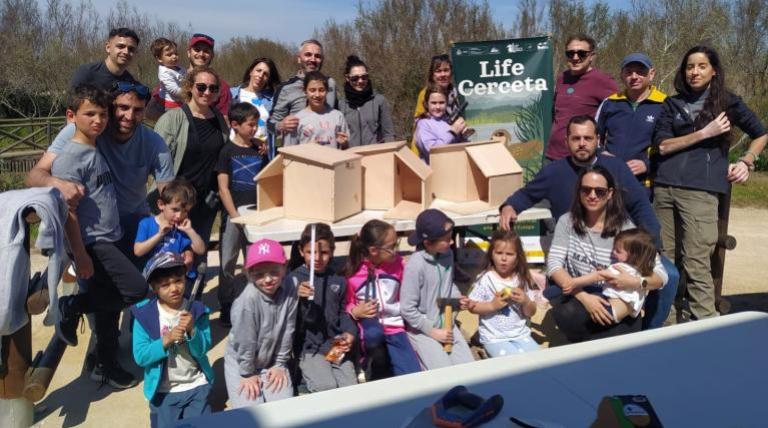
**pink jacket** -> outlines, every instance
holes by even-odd
[[[404,262],[401,256],[397,255],[394,261],[375,266],[368,260],[364,260],[357,272],[347,279],[347,284],[345,304],[345,309],[348,313],[360,300],[371,299],[379,299],[379,312],[378,317],[383,326],[386,335],[405,332],[404,323],[400,314],[400,288],[403,276]],[[369,269],[372,270],[373,281],[368,281]]]

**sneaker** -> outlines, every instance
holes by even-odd
[[[231,316],[230,318],[231,308],[232,304],[221,304],[221,307],[219,315],[219,321],[223,327],[227,328],[231,328],[232,324],[231,323]]]
[[[78,342],[77,332],[77,328],[82,318],[82,314],[77,311],[75,307],[76,297],[72,295],[68,296],[64,296],[60,298],[58,304],[60,319],[55,328],[58,338],[68,345],[71,346],[77,346]]]
[[[127,389],[136,386],[138,383],[137,379],[131,374],[123,369],[117,362],[109,364],[97,363],[90,375],[91,380],[93,380],[102,384],[107,384],[116,389]]]

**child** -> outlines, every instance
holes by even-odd
[[[251,103],[238,103],[230,108],[229,113],[230,125],[234,136],[220,151],[216,168],[220,200],[224,209],[220,233],[220,268],[218,298],[221,308],[219,321],[226,327],[231,327],[230,314],[231,306],[236,297],[235,270],[239,253],[245,256],[247,241],[242,227],[230,221],[239,216],[238,208],[245,205],[254,205],[256,201],[255,177],[268,162],[266,155],[267,146],[265,142],[254,138],[259,122],[259,110]]]
[[[443,311],[437,304],[437,298],[461,298],[461,309],[466,309],[469,300],[461,295],[453,280],[453,253],[451,249],[454,222],[438,209],[427,209],[417,216],[415,232],[408,239],[409,244],[417,247],[417,251],[412,254],[405,266],[401,296],[401,314],[408,326],[408,336],[423,366],[428,370],[474,361],[470,350],[458,327],[454,324],[452,330],[446,329]],[[444,344],[453,343],[452,353],[447,353],[444,349]]]
[[[416,122],[415,139],[420,158],[429,164],[429,153],[432,147],[466,141],[465,133],[467,129],[464,119],[460,117],[453,123],[449,123],[446,111],[447,96],[444,89],[433,83],[427,86],[424,101],[424,107],[425,111]]]
[[[190,208],[195,205],[196,193],[194,188],[187,182],[182,179],[174,179],[166,185],[160,193],[157,202],[160,213],[154,216],[148,216],[139,221],[134,247],[134,253],[137,257],[152,256],[160,252],[171,252],[185,256],[190,278],[195,278],[196,274],[192,265],[192,253],[199,255],[205,254],[205,244],[201,237],[195,231],[188,216]]]
[[[381,377],[372,363],[376,364],[388,353],[389,365],[385,371],[396,376],[421,371],[421,367],[406,334],[400,307],[400,290],[403,279],[403,260],[398,253],[398,238],[393,226],[380,220],[370,220],[362,228],[358,234],[352,238],[346,271],[348,284],[346,296],[346,310],[358,323],[361,336],[361,343],[366,359],[366,369],[369,373],[369,379]]]
[[[487,271],[476,282],[470,295],[469,311],[480,316],[479,326],[480,340],[489,355],[495,357],[536,350],[540,348],[533,339],[526,322],[536,311],[535,296],[531,288],[536,286],[532,276],[527,267],[527,263],[521,240],[514,231],[504,231],[498,230],[492,234],[488,255]]]
[[[178,55],[176,43],[166,38],[159,38],[153,41],[150,48],[158,63],[158,77],[160,84],[159,98],[163,99],[165,109],[175,108],[180,107],[182,103],[181,92],[181,82],[186,73],[186,70],[178,66]]]
[[[194,300],[188,312],[184,310],[186,303],[184,296],[186,271],[183,256],[170,252],[159,252],[151,258],[144,271],[144,275],[156,296],[141,302],[130,308],[135,321],[132,328],[134,361],[144,369],[144,394],[150,404],[150,419],[152,427],[173,427],[179,420],[210,413],[208,398],[214,378],[214,373],[206,355],[212,344],[208,314],[209,310],[199,301]]]
[[[315,223],[316,232],[315,259],[311,259],[311,224],[306,226],[299,241],[299,251],[304,260],[304,265],[298,267],[289,274],[287,281],[297,287],[299,299],[297,329],[294,341],[296,353],[300,358],[299,365],[304,382],[311,393],[356,384],[357,380],[355,370],[349,352],[354,341],[357,327],[344,308],[344,301],[346,290],[346,281],[344,277],[337,274],[329,264],[333,256],[335,245],[334,236],[329,226],[322,223]],[[325,356],[337,341],[345,354],[340,363],[326,361]],[[310,263],[314,263],[314,283],[309,285]]]
[[[232,309],[232,327],[230,331],[224,357],[225,380],[231,408],[238,408],[292,397],[293,387],[287,368],[291,352],[297,309],[297,291],[290,282],[283,283],[286,259],[282,248],[278,242],[262,238],[249,247],[245,266],[249,283],[234,303]]]
[[[299,121],[299,125],[293,133],[284,134],[283,139],[284,146],[311,143],[315,143],[341,149],[346,148],[348,141],[348,127],[343,113],[330,107],[326,103],[326,94],[328,90],[328,78],[319,71],[307,72],[304,78],[304,89],[307,100],[307,107],[295,114]]]
[[[74,88],[68,99],[67,120],[75,125],[75,134],[53,162],[51,170],[53,176],[83,185],[85,192],[76,209],[70,208],[65,228],[66,235],[74,260],[77,275],[83,280],[87,292],[59,298],[59,321],[55,327],[59,338],[70,346],[77,346],[77,328],[81,315],[85,313],[94,313],[94,329],[97,337],[96,348],[97,361],[90,378],[117,388],[129,388],[136,384],[135,378],[118,364],[117,359],[120,313],[125,306],[133,304],[143,299],[147,292],[146,282],[133,264],[115,245],[122,233],[119,223],[116,193],[111,174],[105,161],[96,148],[96,138],[107,126],[107,114],[111,100],[107,94],[90,85],[84,85]]]
[[[615,236],[613,245],[612,258],[617,262],[608,267],[607,271],[614,275],[618,275],[622,272],[641,279],[641,287],[634,289],[626,289],[620,290],[606,285],[603,289],[603,295],[608,298],[615,322],[619,323],[628,315],[636,317],[641,313],[648,290],[642,286],[642,279],[653,274],[657,253],[653,238],[650,234],[641,229],[626,229]]]

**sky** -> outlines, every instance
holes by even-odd
[[[167,22],[175,22],[185,29],[208,34],[220,41],[226,41],[235,36],[250,36],[256,38],[266,38],[295,45],[312,36],[314,29],[322,27],[330,18],[340,23],[352,20],[356,15],[358,0],[213,0],[130,0],[129,4],[136,7],[140,12]],[[509,23],[514,21],[517,13],[518,0],[487,0],[497,21],[504,23],[505,28],[510,27]],[[95,7],[105,17],[118,0],[92,0]],[[630,0],[610,1],[611,7],[626,6]],[[374,0],[363,0],[364,4],[373,4]],[[225,8],[217,8],[212,5],[225,5]],[[588,4],[595,0],[587,0]]]

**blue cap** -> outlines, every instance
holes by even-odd
[[[450,232],[453,228],[454,223],[446,214],[439,210],[435,209],[427,209],[419,214],[416,220],[415,231],[409,236],[408,241],[409,245],[416,246],[426,240],[436,240]]]
[[[653,67],[652,63],[650,59],[646,54],[635,52],[628,55],[622,60],[620,69],[622,69],[628,65],[628,64],[636,62],[641,64],[648,69]]]
[[[152,274],[159,269],[164,269],[182,266],[185,265],[183,256],[182,255],[170,252],[158,252],[148,261],[143,271],[143,275],[148,281]]]

